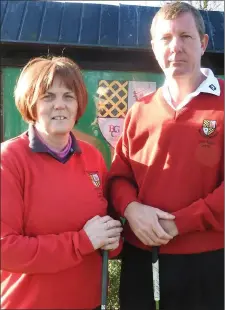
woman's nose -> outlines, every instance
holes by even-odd
[[[54,108],[58,110],[64,109],[66,105],[64,100],[62,99],[64,98],[59,98],[55,100],[54,103]]]

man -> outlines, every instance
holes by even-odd
[[[152,48],[156,58],[165,75],[165,84],[155,92],[134,105],[129,111],[125,120],[124,131],[116,147],[109,177],[109,189],[110,201],[118,213],[127,220],[124,229],[125,244],[122,260],[120,291],[121,310],[155,310],[153,292],[151,257],[151,246],[159,246],[160,291],[161,291],[160,310],[223,310],[223,249],[224,245],[223,230],[224,207],[223,202],[223,169],[223,118],[224,93],[222,80],[218,80],[209,69],[201,69],[201,57],[206,50],[208,39],[200,12],[187,3],[177,2],[164,5],[155,16],[151,28]]]

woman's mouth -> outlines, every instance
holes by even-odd
[[[51,118],[54,120],[63,120],[67,118],[63,116],[62,116],[56,116]]]

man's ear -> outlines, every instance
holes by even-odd
[[[154,40],[151,40],[151,44],[152,50],[155,56],[156,56],[155,53],[155,49]]]
[[[201,47],[202,51],[201,55],[203,55],[208,45],[209,37],[206,33],[203,37],[203,39],[201,41]]]

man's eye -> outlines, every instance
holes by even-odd
[[[166,41],[170,40],[170,37],[162,37],[162,39],[160,40]]]
[[[182,38],[191,38],[191,36],[187,35],[182,35]]]

